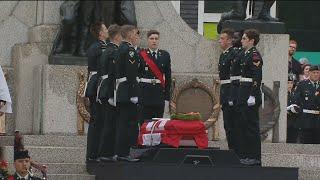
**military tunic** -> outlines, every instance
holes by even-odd
[[[239,89],[237,99],[238,106],[240,114],[239,118],[236,125],[238,129],[237,138],[238,136],[237,145],[239,148],[239,153],[241,158],[246,158],[253,159],[261,161],[261,141],[260,137],[259,116],[259,107],[261,104],[261,89],[260,89],[262,77],[262,67],[263,63],[262,58],[256,47],[253,47],[248,50],[244,52],[244,54],[241,59],[240,64],[241,76]],[[255,104],[249,106],[248,101],[250,96],[255,98]]]
[[[128,156],[130,148],[132,141],[132,139],[136,139],[136,137],[129,137],[134,135],[138,127],[137,120],[137,103],[134,103],[132,99],[133,98],[139,97],[139,90],[138,81],[141,71],[140,62],[140,58],[133,46],[128,42],[124,41],[119,45],[118,55],[116,61],[116,101],[119,114],[116,125],[116,144],[115,151],[116,155],[121,156]]]
[[[100,141],[99,156],[102,157],[109,157],[114,155],[115,138],[116,134],[115,129],[116,131],[116,123],[117,113],[116,109],[115,104],[109,104],[108,100],[114,98],[115,82],[115,62],[117,57],[118,49],[118,45],[112,42],[108,42],[107,45],[100,58],[99,65],[98,75],[100,76],[100,80],[97,93],[98,95],[98,100],[102,103],[105,108],[103,109],[105,115],[103,118],[104,123],[103,127],[102,134]]]
[[[140,124],[145,120],[155,118],[161,118],[163,117],[165,101],[170,101],[171,76],[171,60],[170,55],[167,51],[158,49],[157,51],[151,51],[150,49],[146,49],[147,55],[159,69],[163,75],[165,82],[164,88],[161,84],[159,79],[155,75],[152,71],[148,64],[141,58],[141,67],[142,71],[140,83],[139,83],[141,90],[140,102],[141,108],[141,115]]]
[[[308,144],[311,143],[320,143],[320,115],[319,113],[320,109],[320,96],[319,92],[320,92],[319,82],[312,82],[310,79],[299,82],[297,86],[294,97],[293,103],[299,106],[299,113],[295,127],[299,129],[300,132],[299,135],[300,142]],[[317,85],[314,84],[317,83]]]
[[[96,102],[96,94],[98,85],[99,77],[97,73],[98,69],[98,62],[103,50],[106,48],[106,42],[98,40],[92,44],[89,48],[87,52],[88,62],[88,80],[86,93],[86,97],[89,97],[90,103],[90,119],[87,138],[87,152],[86,159],[96,159],[98,156],[99,140],[101,136],[102,127],[103,127],[104,107],[100,103]]]
[[[235,116],[236,115],[234,111],[235,111],[231,92],[231,82],[230,78],[231,70],[236,53],[235,49],[232,47],[230,47],[221,54],[219,60],[218,68],[219,72],[220,84],[221,84],[220,89],[220,103],[222,107],[223,115],[224,127],[228,144],[229,149],[234,149],[234,136],[233,132]]]

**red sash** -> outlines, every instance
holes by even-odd
[[[160,80],[160,83],[163,88],[165,88],[165,81],[163,77],[163,74],[158,67],[148,55],[146,51],[147,50],[141,50],[140,52],[140,56],[141,55],[143,59],[150,68],[152,72],[155,76],[156,78]]]
[[[14,180],[14,176],[10,176],[9,175],[8,180]]]

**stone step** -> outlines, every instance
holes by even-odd
[[[320,155],[320,144],[298,144],[280,143],[262,143],[262,153],[271,153],[290,154],[312,154],[310,155],[316,154]],[[209,147],[220,147],[220,149],[224,149],[224,150],[228,149],[228,146],[226,141],[209,141]]]
[[[14,142],[14,137],[12,136],[0,136],[0,144],[1,148],[3,146],[13,146]]]
[[[304,170],[300,170],[299,168],[299,180],[319,180],[320,178],[320,169]]]
[[[47,163],[80,163],[84,164],[85,162],[86,149],[83,147],[62,147],[42,146],[25,146],[25,148],[29,150],[29,153],[32,158],[36,161]]]
[[[320,169],[320,155],[300,154],[284,154],[266,153],[262,153],[262,160],[263,166],[280,167],[299,167],[299,169],[305,170],[317,168]]]
[[[23,137],[24,145],[29,146],[50,146],[69,147],[84,147],[86,146],[87,136],[72,136],[54,135],[24,135]]]
[[[313,155],[315,154],[320,155],[320,144],[298,144],[280,143],[263,143],[262,146],[262,152],[265,153],[269,153],[288,154],[308,154]]]
[[[95,180],[95,175],[83,174],[48,174],[47,179],[54,180]]]
[[[51,174],[86,174],[87,172],[86,168],[86,164],[76,163],[43,163],[48,166],[48,173]]]

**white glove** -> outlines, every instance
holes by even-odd
[[[295,107],[299,107],[295,104],[292,104],[291,109],[290,107],[291,112],[295,113],[299,113],[295,110]]]
[[[169,101],[165,101],[164,111],[163,116],[163,118],[170,118],[169,105]]]
[[[114,99],[113,98],[109,98],[108,101],[108,103],[112,106],[116,106],[114,102]]]
[[[288,111],[290,110],[291,111],[292,106],[293,108],[293,104],[292,104],[285,109]]]
[[[228,101],[229,106],[233,106],[233,104],[234,106],[233,101]]]
[[[255,97],[254,96],[250,96],[247,101],[248,106],[252,106],[255,105]]]
[[[138,97],[131,97],[130,100],[133,104],[137,104],[138,102]]]

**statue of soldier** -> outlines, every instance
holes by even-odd
[[[258,21],[273,22],[280,21],[276,18],[271,17],[270,13],[270,9],[274,3],[276,1],[272,0],[249,0],[250,3],[249,6],[250,11],[249,11],[252,15],[252,17],[246,20],[251,21]],[[236,2],[235,0],[233,7],[231,11],[223,13],[219,22],[217,28],[218,33],[220,33],[222,29],[222,25],[224,21],[231,20],[245,20],[246,16],[246,10],[248,1],[246,0],[237,0]]]
[[[77,20],[78,15],[79,1],[64,1],[60,7],[60,14],[62,18],[62,23],[58,37],[57,46],[55,50],[53,50],[54,52],[59,54],[62,53],[69,53],[74,54],[76,50],[76,45],[77,45],[76,41],[77,35]]]
[[[248,19],[249,20],[253,20],[272,21],[278,21],[278,19],[276,18],[271,17],[270,13],[270,9],[275,1],[273,0],[255,0],[252,2],[252,0],[250,2],[253,3],[252,10],[252,18]],[[235,3],[232,10],[228,12],[222,14],[221,19],[221,21],[230,20],[244,20],[246,17],[246,12],[247,2],[249,1],[239,0],[235,2]]]
[[[94,42],[94,38],[90,36],[89,29],[90,25],[96,22],[103,22],[107,27],[112,24],[124,25],[126,24],[133,25],[137,25],[135,10],[134,5],[134,1],[106,1],[96,0],[94,1],[87,0],[83,1],[67,1],[62,4],[60,8],[60,13],[63,18],[62,22],[62,26],[56,42],[54,45],[53,52],[55,54],[64,53],[68,53],[81,56],[85,56],[88,45]]]

